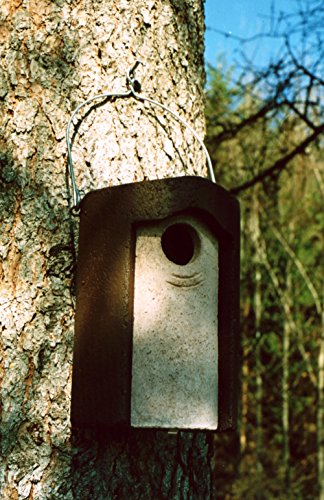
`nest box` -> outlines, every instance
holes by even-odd
[[[80,232],[77,271],[77,297],[72,392],[72,423],[77,426],[103,426],[128,429],[133,428],[198,429],[216,430],[233,427],[236,421],[239,360],[239,206],[237,200],[219,185],[199,177],[176,178],[141,182],[96,190],[87,194],[80,204]]]

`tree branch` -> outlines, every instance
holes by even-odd
[[[255,250],[269,275],[271,281],[275,292],[281,304],[289,328],[291,332],[296,334],[298,342],[298,348],[307,368],[310,380],[315,388],[317,385],[317,381],[315,372],[311,363],[310,355],[306,350],[303,343],[304,336],[300,326],[296,322],[294,318],[293,313],[289,299],[286,293],[281,286],[277,275],[268,258],[266,246],[266,241],[260,237],[259,246],[255,246]]]
[[[268,223],[273,233],[284,249],[298,270],[306,285],[310,292],[314,302],[317,314],[321,317],[322,312],[322,308],[321,299],[317,290],[315,286],[309,276],[303,264],[282,234],[268,218]]]
[[[324,80],[320,78],[321,77],[312,72],[297,60],[292,50],[288,37],[286,35],[286,39],[285,41],[286,47],[294,65],[299,70],[305,75],[307,76],[313,81],[315,80],[319,82],[322,87],[324,84]]]
[[[293,102],[292,102],[287,98],[286,97],[284,103],[303,121],[307,124],[307,126],[313,130],[314,131],[316,131],[316,127],[317,128],[311,120],[307,117],[306,112],[302,113]],[[306,101],[305,102],[305,106],[309,104],[309,100],[308,100]]]
[[[276,173],[280,173],[294,157],[304,152],[307,147],[324,131],[324,123],[317,127],[314,132],[310,135],[302,142],[297,146],[289,153],[275,162],[273,165],[261,172],[257,175],[251,179],[245,182],[240,185],[230,189],[231,193],[236,195],[241,192],[251,187]]]
[[[266,117],[267,113],[277,108],[277,104],[275,99],[271,99],[263,106],[256,112],[247,117],[237,124],[233,125],[229,128],[225,129],[213,138],[213,142],[219,143],[225,140],[233,138],[245,127],[254,123],[260,119]]]

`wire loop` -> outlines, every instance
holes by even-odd
[[[84,101],[72,112],[66,128],[66,139],[68,159],[68,166],[73,196],[73,203],[72,212],[74,215],[78,215],[81,198],[81,193],[77,186],[74,171],[72,156],[72,147],[70,139],[70,131],[73,120],[79,111],[88,104],[98,99],[117,98],[127,98],[132,97],[141,102],[146,102],[159,107],[170,114],[185,127],[188,128],[200,145],[206,157],[208,170],[211,181],[215,183],[216,182],[210,156],[204,143],[199,137],[195,130],[182,118],[168,107],[150,98],[140,95],[141,89],[141,84],[135,77],[135,71],[139,64],[143,64],[141,60],[136,60],[135,64],[127,71],[126,78],[127,87],[130,89],[125,92],[120,92],[104,93],[96,95]]]

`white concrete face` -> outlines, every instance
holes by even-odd
[[[132,427],[144,427],[202,429],[216,429],[218,420],[218,342],[217,335],[218,291],[218,243],[210,231],[194,217],[180,216],[170,218],[162,222],[137,228],[136,240],[132,373],[131,422]],[[180,265],[168,260],[161,245],[161,238],[166,228],[180,223],[188,224],[193,230],[194,255],[187,265]]]

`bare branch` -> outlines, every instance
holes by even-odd
[[[289,153],[275,162],[274,164],[249,180],[236,187],[232,188],[230,192],[236,195],[241,192],[251,187],[267,178],[279,173],[284,170],[291,160],[300,154],[302,154],[311,143],[314,142],[321,133],[324,132],[324,123],[317,127],[314,132],[305,139]]]
[[[226,38],[230,38],[244,44],[247,43],[260,39],[269,38],[282,38],[282,35],[276,35],[275,36],[273,32],[261,33],[257,34],[250,37],[243,37],[236,35],[229,31],[226,31],[215,28],[208,26],[206,26],[205,30],[207,31],[211,31],[219,34],[225,37]]]
[[[319,294],[316,289],[305,268],[300,260],[289,244],[280,232],[268,218],[268,223],[273,233],[293,262],[298,270],[311,294],[319,317],[321,317],[322,311],[322,307],[321,300]]]
[[[216,143],[219,143],[225,140],[230,139],[234,137],[245,127],[254,123],[260,119],[266,116],[271,110],[276,109],[276,103],[274,100],[270,100],[256,112],[252,114],[246,118],[241,120],[238,124],[232,125],[231,127],[224,130],[211,139]]]
[[[280,301],[289,328],[291,332],[295,332],[298,338],[298,348],[307,368],[310,380],[315,388],[317,385],[317,378],[310,359],[309,353],[306,352],[303,341],[303,337],[301,330],[296,323],[291,308],[290,302],[287,297],[285,292],[281,286],[278,277],[270,263],[266,248],[266,242],[262,239],[260,239],[259,244],[255,246],[256,253],[259,255],[260,260],[267,271],[273,286],[275,292]]]
[[[286,38],[286,46],[289,54],[296,68],[301,71],[304,75],[308,76],[311,80],[315,80],[319,82],[321,84],[320,85],[324,86],[324,80],[322,79],[317,75],[312,72],[298,61],[293,52],[289,41],[287,37]]]
[[[284,102],[300,119],[306,123],[306,125],[314,131],[316,131],[316,127],[312,121],[307,117],[306,112],[302,113],[297,107],[296,105],[287,98],[285,98]],[[306,105],[307,102],[309,105],[309,101],[306,101],[305,104]]]

